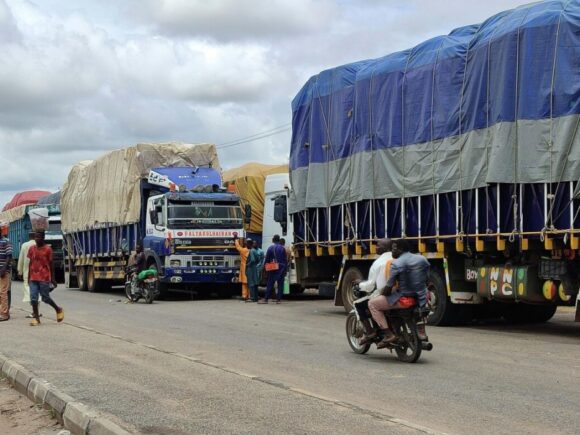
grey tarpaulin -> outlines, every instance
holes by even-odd
[[[71,232],[109,224],[126,224],[139,222],[141,202],[140,180],[148,175],[150,169],[157,167],[211,166],[221,171],[215,145],[207,144],[160,143],[158,144],[140,144],[130,147],[113,151],[93,161],[84,161],[73,167],[62,190],[61,201],[62,227],[64,232]]]

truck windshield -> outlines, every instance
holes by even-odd
[[[61,222],[59,221],[49,221],[49,223],[47,231],[50,232],[60,232],[61,230]]]
[[[242,216],[241,211],[238,205],[233,203],[195,203],[170,202],[168,206],[168,228],[177,229],[198,229],[221,228],[240,228],[242,225]]]

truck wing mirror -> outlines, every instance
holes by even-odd
[[[252,212],[252,208],[250,204],[245,204],[244,209],[244,223],[246,224],[250,224],[251,222]]]
[[[287,222],[287,205],[286,196],[281,195],[274,198],[274,221],[279,223],[283,223]]]

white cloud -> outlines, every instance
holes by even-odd
[[[311,34],[326,30],[337,13],[338,5],[328,0],[298,0],[294,1],[278,0],[222,0],[216,1],[194,0],[140,0],[141,7],[138,16],[159,31],[166,34],[193,37],[211,38],[221,41],[232,41],[258,39],[270,41],[280,38],[292,38],[299,34]]]
[[[0,0],[0,164],[3,170],[0,180],[0,206],[9,200],[12,192],[32,188],[56,188],[64,182],[71,166],[81,160],[95,158],[108,150],[144,141],[227,142],[291,122],[290,101],[310,75],[343,63],[385,55],[390,52],[410,47],[426,38],[448,32],[458,26],[481,21],[494,13],[524,2],[517,0],[502,0],[453,2],[449,1],[307,0],[288,1],[196,0],[104,0],[97,2],[89,0]],[[277,163],[287,161],[290,132],[284,132],[258,141],[224,149],[220,154],[223,167],[232,167],[252,160]]]

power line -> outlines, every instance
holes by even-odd
[[[285,132],[290,130],[291,123],[287,123],[268,130],[263,131],[249,136],[244,137],[231,141],[222,143],[217,145],[217,148],[221,149],[230,147],[265,138]]]

